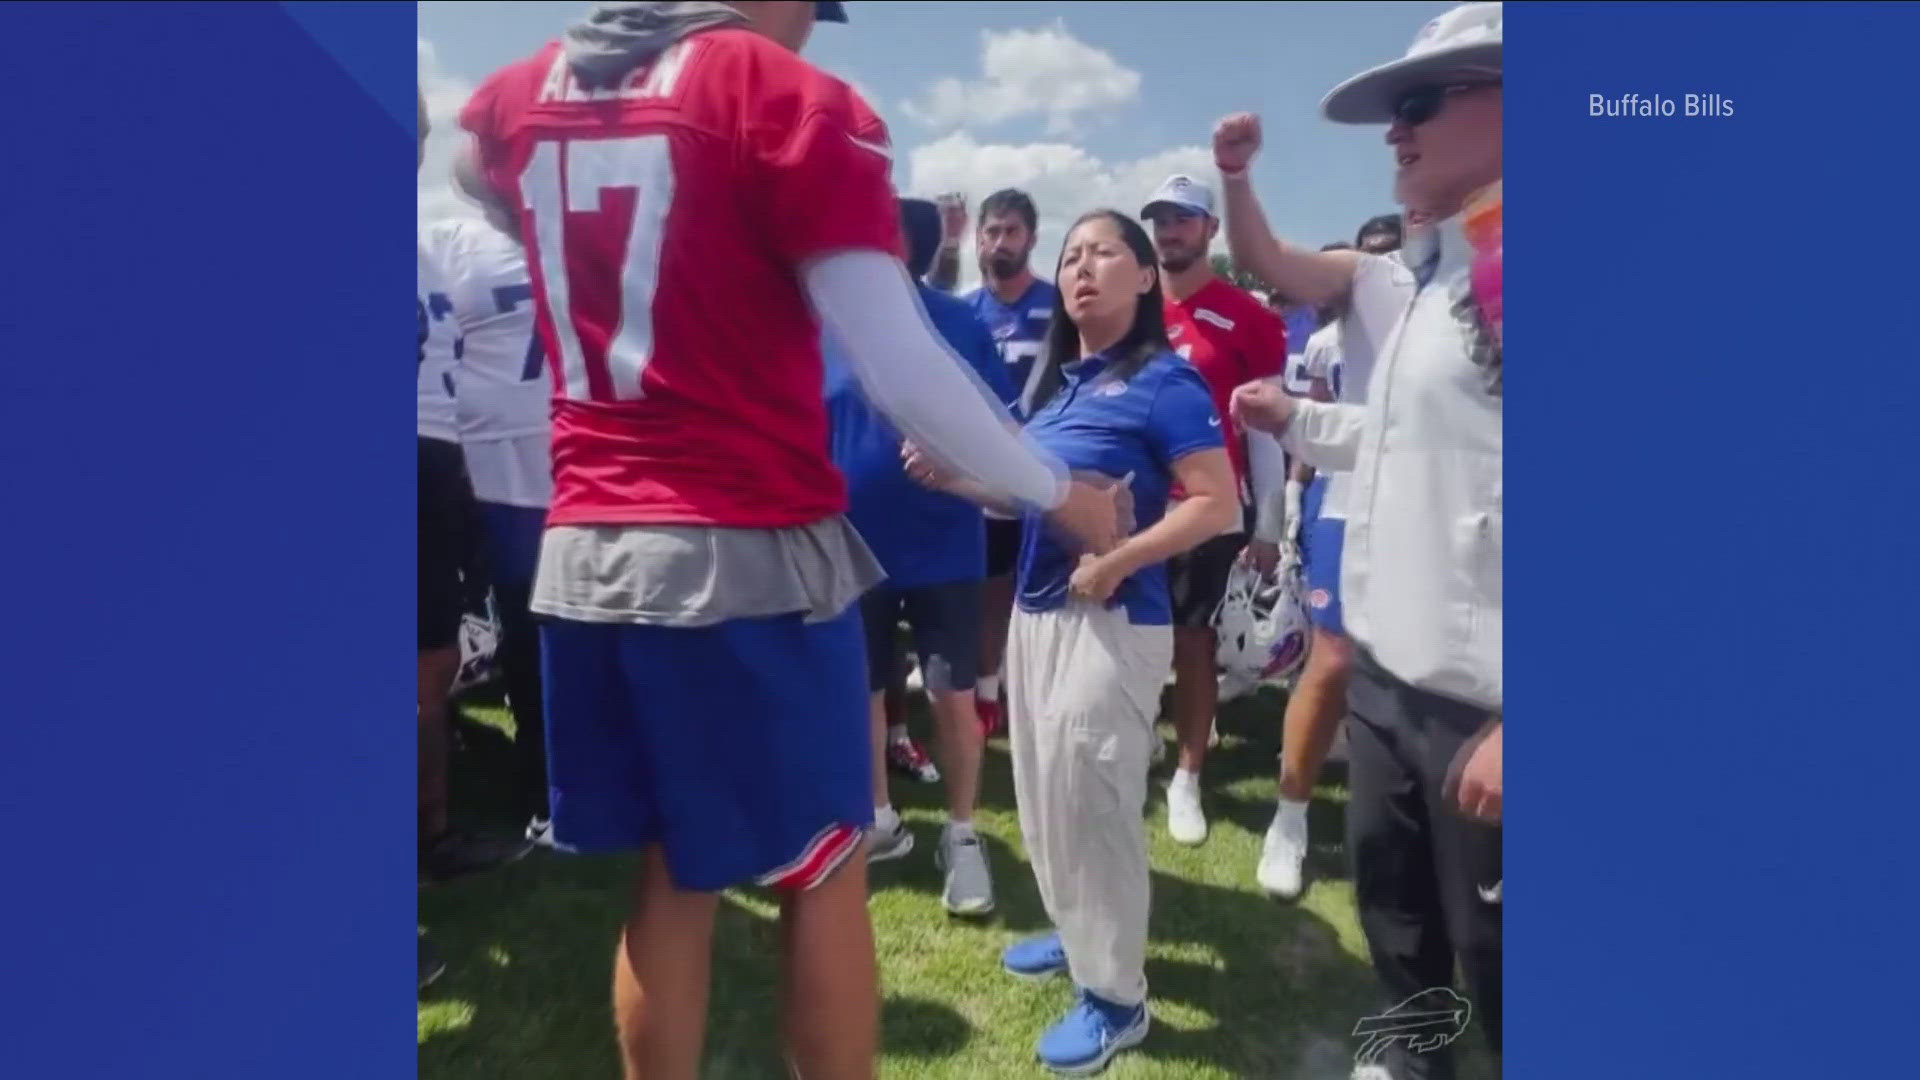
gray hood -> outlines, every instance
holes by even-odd
[[[721,26],[747,23],[746,17],[730,5],[712,0],[657,0],[653,2],[605,2],[593,4],[582,20],[568,28],[562,38],[563,50],[580,83],[590,86],[606,86],[653,59],[673,44],[695,32]]]

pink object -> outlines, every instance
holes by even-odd
[[[1503,344],[1503,213],[1502,182],[1497,181],[1468,199],[1464,212],[1464,231],[1474,253],[1470,274],[1474,295],[1495,335],[1496,342]]]

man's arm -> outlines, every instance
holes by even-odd
[[[1365,418],[1365,407],[1361,405],[1305,401],[1296,401],[1292,419],[1281,438],[1284,447],[1298,456],[1302,462],[1322,471],[1351,471],[1356,462]]]
[[[1357,256],[1349,251],[1319,252],[1282,242],[1274,236],[1248,175],[1233,176],[1223,173],[1224,215],[1229,250],[1236,266],[1244,267],[1291,301],[1320,306],[1344,300],[1350,289]]]
[[[960,270],[960,248],[967,222],[967,212],[963,197],[956,194],[942,197],[937,201],[941,210],[942,238],[933,266],[927,277],[928,286],[940,291],[951,292],[957,287]]]
[[[1351,251],[1319,252],[1283,243],[1275,237],[1249,179],[1248,167],[1261,144],[1259,119],[1251,114],[1236,114],[1220,121],[1214,132],[1214,150],[1222,181],[1225,227],[1230,253],[1236,265],[1245,268],[1292,301],[1321,307],[1344,299],[1350,291],[1358,255]]]
[[[1039,510],[1055,508],[1066,494],[1066,470],[1056,462],[1043,459],[1019,435],[1011,417],[929,324],[901,262],[885,252],[851,249],[812,260],[803,267],[802,279],[822,323],[840,344],[869,402],[892,422],[904,437],[955,475]]]
[[[1305,401],[1287,394],[1275,379],[1245,383],[1234,391],[1230,409],[1233,419],[1248,430],[1264,432],[1279,439],[1282,445],[1309,465],[1324,471],[1351,471],[1356,462],[1365,418],[1365,405]]]
[[[927,279],[929,286],[941,291],[950,292],[956,288],[959,280],[960,261],[958,247],[950,248],[943,245],[938,251],[932,268]]]

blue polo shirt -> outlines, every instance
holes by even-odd
[[[1025,418],[1030,412],[1032,386],[1037,359],[1042,351],[1059,293],[1053,284],[1037,279],[1011,304],[1003,304],[991,290],[984,286],[970,294],[966,301],[991,333],[998,347],[1010,392],[1009,405],[1015,405],[1017,414]]]
[[[835,343],[823,342],[831,456],[847,480],[850,499],[848,518],[877,558],[895,588],[913,588],[985,578],[984,516],[976,506],[959,498],[927,490],[906,476],[901,460],[902,436],[869,404]],[[989,391],[1004,403],[1010,396],[994,341],[966,302],[920,285],[920,297],[936,330],[984,381]]]
[[[1174,479],[1173,463],[1191,452],[1225,447],[1221,423],[1209,389],[1198,371],[1172,351],[1161,351],[1125,382],[1110,377],[1108,357],[1096,353],[1065,368],[1065,385],[1028,421],[1027,434],[1076,473],[1094,472],[1119,480],[1129,475],[1135,517],[1133,532],[1144,531],[1164,517]],[[1018,603],[1023,611],[1038,612],[1059,609],[1068,601],[1068,584],[1079,555],[1066,550],[1037,516],[1025,522],[1018,576]],[[1172,617],[1165,563],[1144,567],[1120,584],[1111,601],[1124,607],[1130,622],[1137,625],[1169,625]]]

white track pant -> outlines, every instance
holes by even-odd
[[[1148,931],[1150,880],[1143,816],[1155,716],[1173,648],[1170,626],[1132,626],[1123,611],[1073,601],[1065,609],[1038,614],[1015,610],[1010,627],[1006,664],[1009,735],[1022,834],[1048,916],[1061,935],[1074,982],[1104,999],[1127,1006],[1145,1000],[1144,958]]]

